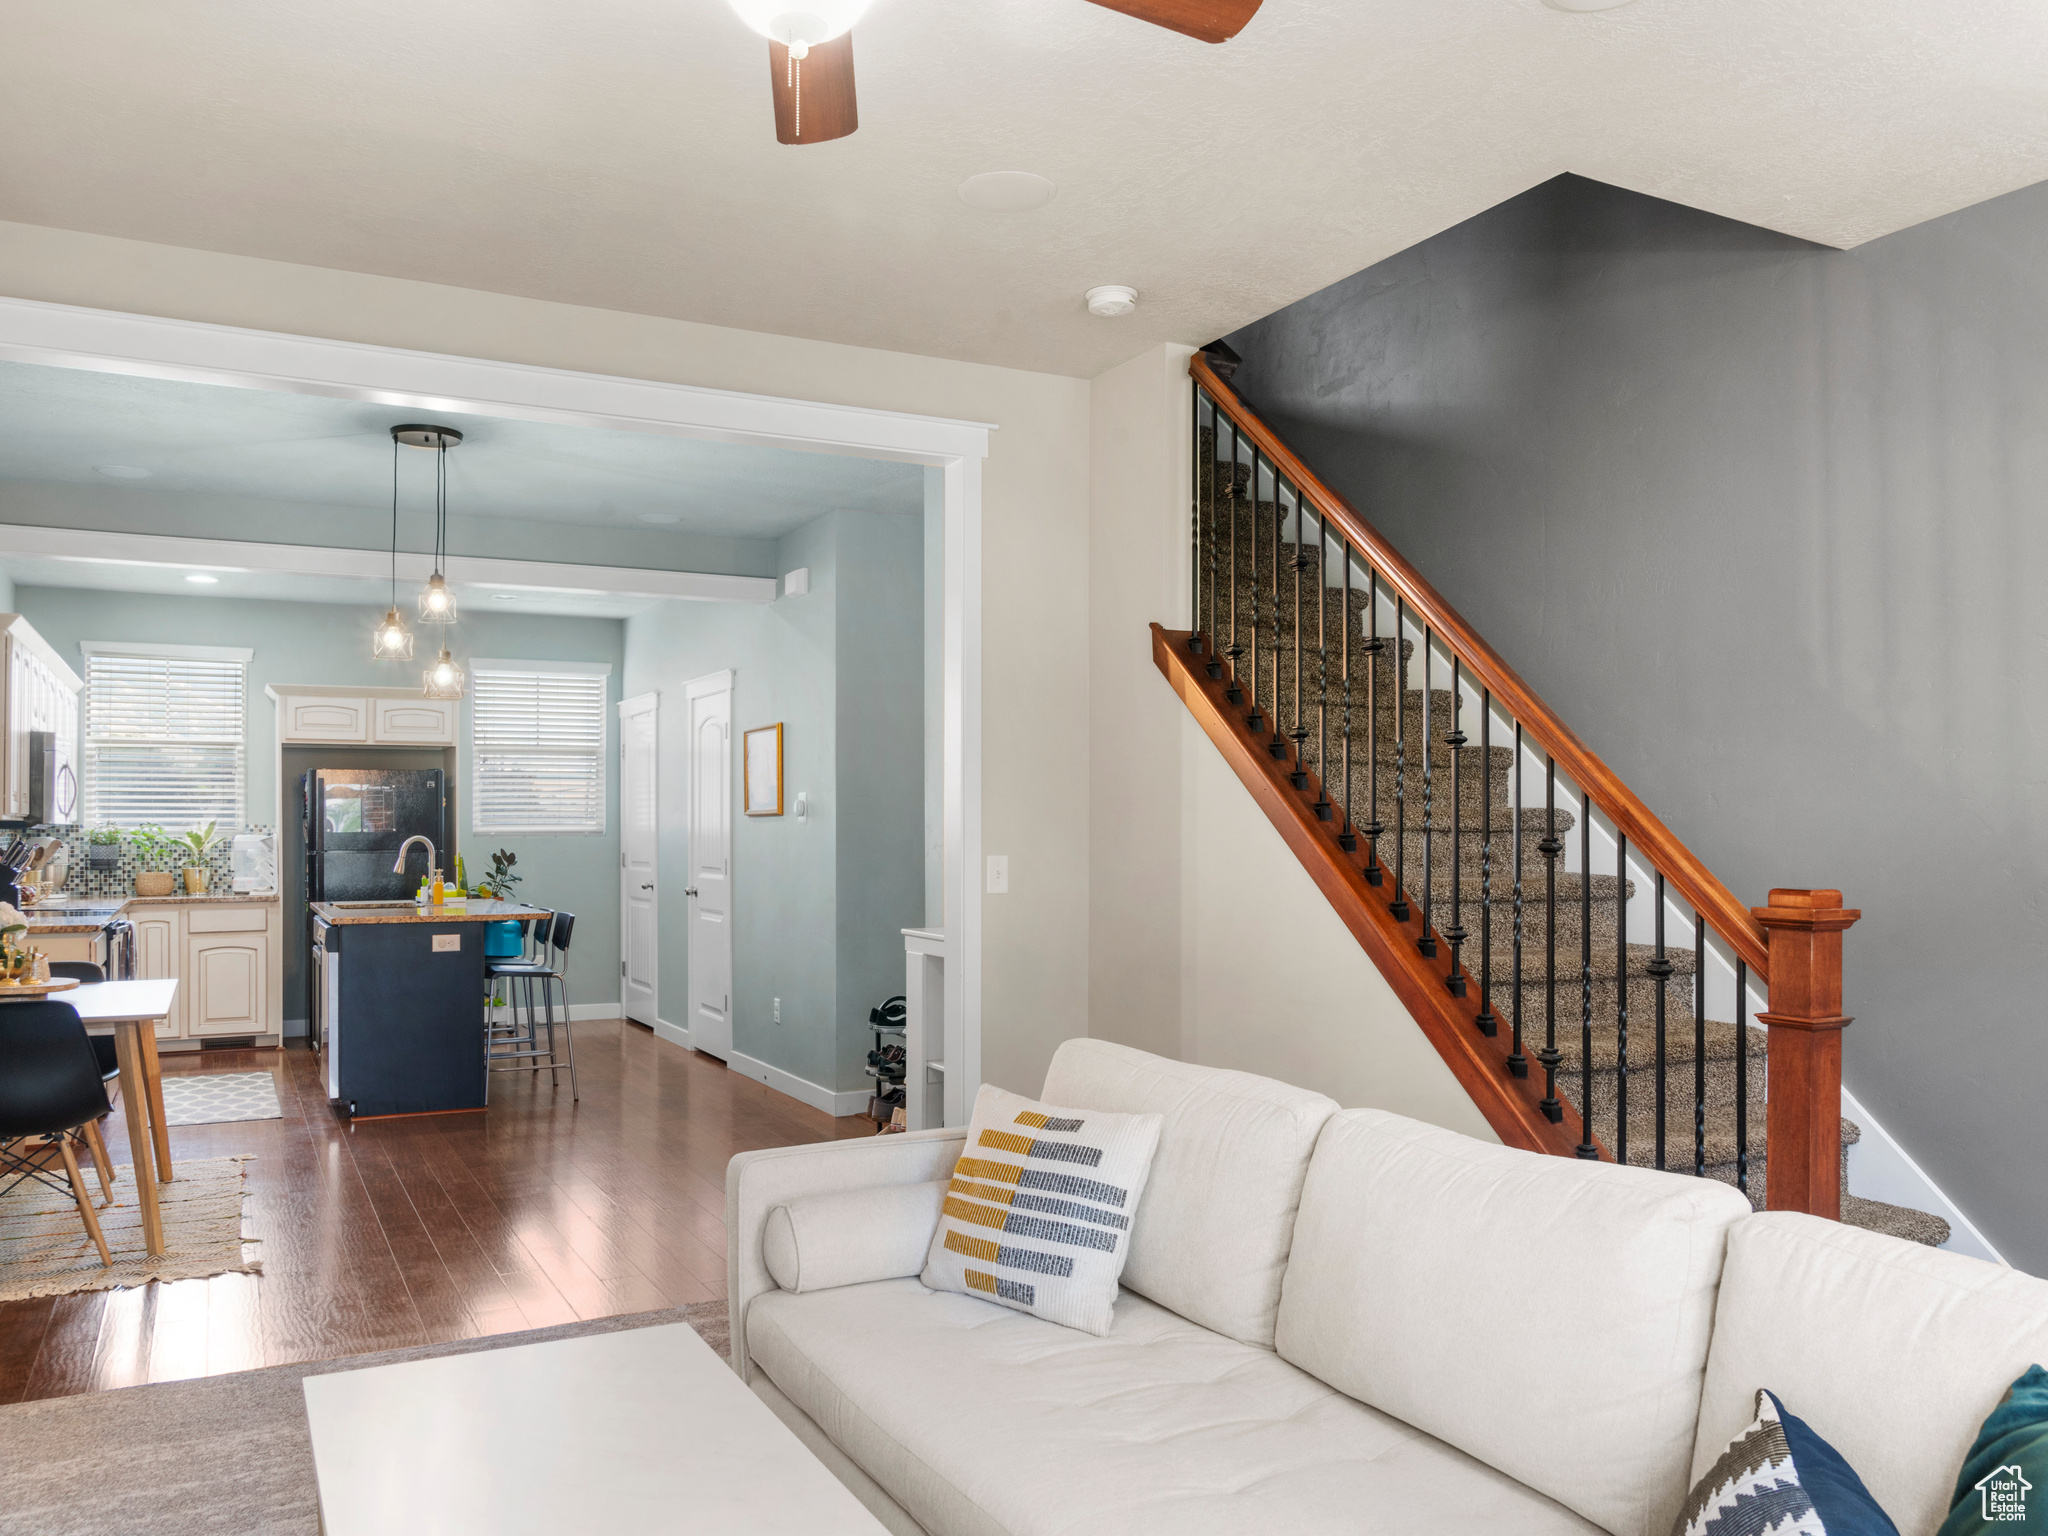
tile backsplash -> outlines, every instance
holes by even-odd
[[[119,845],[119,860],[112,870],[95,870],[89,866],[85,829],[79,826],[49,826],[34,828],[31,835],[61,837],[68,857],[69,868],[64,888],[71,895],[87,898],[109,898],[134,895],[138,865],[133,851],[126,843]],[[207,890],[216,895],[232,891],[231,831],[209,853],[203,863],[207,873]],[[266,826],[252,825],[237,830],[264,834],[273,830]],[[180,895],[183,891],[181,878],[175,887]]]

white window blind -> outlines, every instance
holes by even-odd
[[[605,828],[607,676],[600,672],[559,672],[472,663],[471,705],[474,827],[479,832],[602,833]]]
[[[87,823],[132,827],[154,823],[174,833],[211,822],[238,829],[244,822],[246,662],[193,655],[126,653],[95,648],[87,654],[84,723],[84,816]]]

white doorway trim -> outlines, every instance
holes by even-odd
[[[619,722],[620,768],[619,816],[620,872],[621,1014],[654,1028],[659,1025],[660,921],[659,692],[647,692],[621,701],[616,707]],[[634,833],[635,813],[630,800],[628,778],[634,771],[634,757],[628,741],[631,725],[646,716],[654,748],[639,789],[650,797],[651,823],[645,830],[647,845],[643,851],[628,847]],[[633,906],[643,900],[647,908],[646,941],[635,956]],[[634,1013],[636,982],[643,978],[650,996],[643,1002],[644,1015]]]
[[[415,351],[16,299],[0,299],[0,358],[91,370],[372,402],[402,410],[455,411],[910,462],[940,468],[944,492],[944,854],[949,961],[945,979],[947,1018],[958,1021],[957,1047],[964,1071],[950,1074],[969,1104],[981,1076],[982,860],[981,666],[982,612],[981,465],[988,452],[990,424]]]
[[[733,1025],[734,929],[733,789],[735,748],[732,731],[735,670],[724,669],[689,680],[684,686],[686,873],[687,1005],[685,1026],[690,1047],[732,1065],[735,1057]],[[704,760],[701,731],[705,721],[717,723],[715,811],[706,817],[706,777],[700,770]],[[714,861],[706,857],[714,843],[719,857]],[[714,922],[704,916],[707,906],[717,914]],[[720,1001],[708,1002],[715,990]]]

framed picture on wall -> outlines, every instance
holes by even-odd
[[[780,722],[746,731],[743,736],[744,778],[744,814],[751,816],[778,816],[783,814],[783,725]]]

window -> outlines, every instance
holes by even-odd
[[[470,692],[474,830],[481,833],[603,833],[606,825],[606,766],[608,665],[480,660],[472,660]]]
[[[244,824],[246,768],[245,735],[247,649],[86,642],[81,647],[85,655],[83,813],[86,824],[131,827],[154,823],[174,833],[213,822],[230,829]]]

